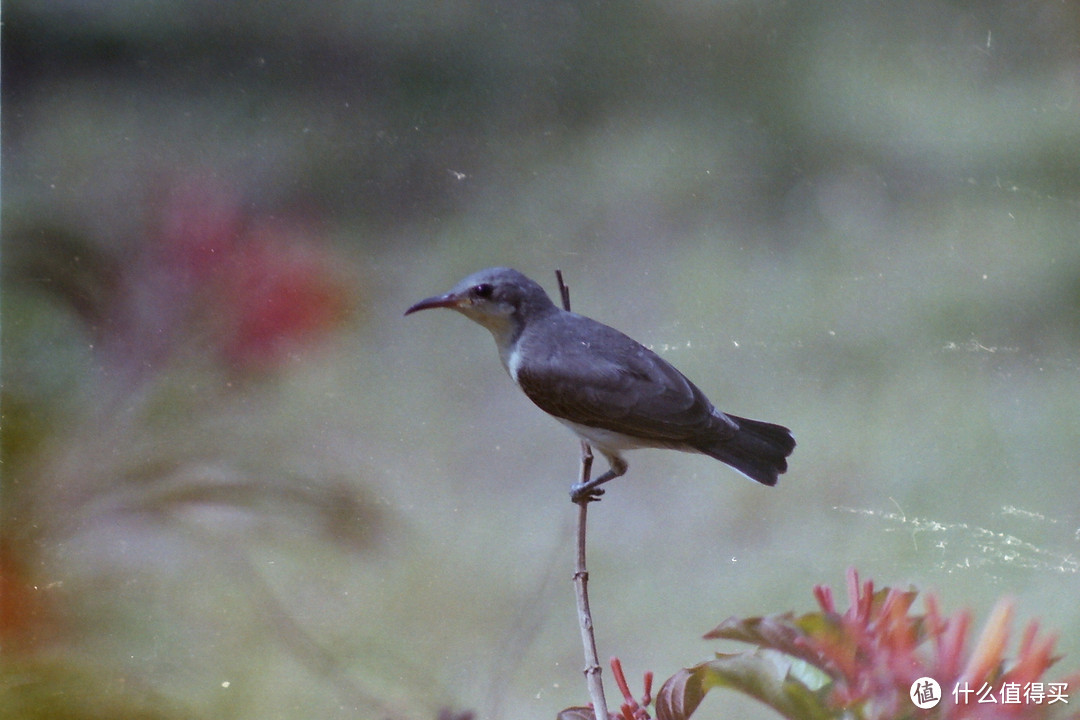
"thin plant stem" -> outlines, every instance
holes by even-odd
[[[584,673],[596,720],[609,720],[601,676],[602,670],[599,661],[587,589],[588,575],[586,560],[587,516],[589,500],[587,496],[578,502],[578,520],[576,538],[576,555],[573,579],[579,623],[585,662]],[[591,448],[587,442],[581,441],[581,461],[579,485],[587,483],[590,479],[593,456]],[[561,270],[555,270],[563,306],[565,310],[570,311],[569,289],[564,282]]]

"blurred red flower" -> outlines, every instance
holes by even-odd
[[[161,209],[157,241],[146,276],[160,283],[157,287],[193,312],[175,320],[195,323],[210,330],[210,336],[220,357],[235,370],[267,370],[289,359],[295,351],[326,336],[347,317],[352,292],[342,270],[342,259],[334,256],[322,246],[312,224],[253,215],[244,210],[234,192],[212,181],[181,185],[166,197]]]

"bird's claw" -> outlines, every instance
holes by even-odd
[[[605,491],[603,488],[586,484],[575,484],[571,486],[570,493],[571,501],[577,504],[587,503],[599,501]]]

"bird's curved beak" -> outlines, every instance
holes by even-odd
[[[464,301],[463,297],[452,292],[428,298],[420,301],[410,307],[405,311],[404,315],[408,315],[417,311],[434,308],[456,308],[461,306]]]

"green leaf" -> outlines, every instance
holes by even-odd
[[[830,720],[838,716],[823,703],[824,691],[816,692],[790,673],[790,661],[770,651],[757,651],[726,655],[718,655],[715,659],[681,671],[664,683],[656,697],[657,720],[687,720],[697,708],[708,690],[719,687],[733,689],[756,699],[772,708],[788,720]]]
[[[800,640],[808,633],[800,624],[810,616],[795,617],[792,612],[774,615],[741,619],[733,617],[726,620],[704,636],[705,639],[724,639],[742,642],[777,651],[819,666],[821,658],[805,643]],[[824,622],[823,612],[812,614],[821,617]]]

